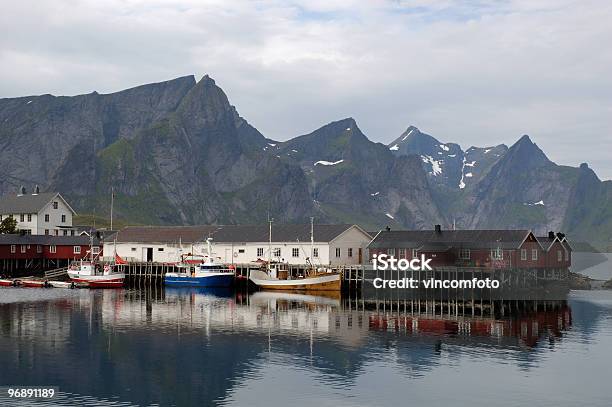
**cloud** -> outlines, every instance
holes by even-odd
[[[456,141],[463,146],[511,143],[526,132],[558,163],[574,165],[587,160],[602,178],[611,178],[612,124],[612,49],[607,44],[612,35],[612,3],[603,1],[546,0],[540,1],[325,1],[167,1],[163,0],[51,1],[24,1],[4,6],[0,19],[0,97],[47,93],[66,94],[112,91],[192,73],[200,76],[208,72],[226,92],[241,114],[267,136],[281,140],[311,131],[326,122],[353,115],[364,132],[374,141],[389,142],[411,123],[444,141]]]

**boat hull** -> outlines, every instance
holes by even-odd
[[[124,277],[126,277],[122,273],[102,275],[80,275],[76,273],[69,271],[68,274],[70,278],[73,282],[81,284],[85,284],[91,288],[119,288],[123,287]]]
[[[266,273],[259,271],[252,271],[249,280],[259,287],[266,290],[315,291],[341,291],[341,281],[340,274],[333,273],[299,279],[286,280],[272,279]]]
[[[164,284],[168,286],[183,287],[229,287],[233,284],[234,278],[234,274],[225,274],[221,275],[215,275],[198,277],[180,276],[170,276],[166,275],[164,278]]]
[[[13,280],[7,280],[3,279],[1,280],[0,281],[0,286],[14,286],[15,284]]]
[[[21,280],[19,285],[23,287],[34,288],[42,288],[47,286],[47,284],[45,281],[31,280]]]

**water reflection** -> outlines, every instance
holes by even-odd
[[[610,337],[610,305],[577,300],[537,302],[497,302],[469,307],[450,302],[380,299],[265,292],[250,293],[222,290],[149,287],[141,290],[65,290],[65,295],[46,297],[42,300],[18,301],[11,297],[29,290],[14,288],[0,291],[0,364],[0,384],[51,385],[59,387],[65,400],[74,402],[74,397],[92,398],[92,404],[123,402],[139,405],[244,404],[280,405],[290,401],[297,405],[310,404],[315,400],[341,403],[356,397],[359,403],[393,405],[404,400],[401,389],[417,380],[426,389],[431,379],[453,374],[454,385],[469,385],[472,380],[487,380],[487,371],[511,365],[512,375],[500,378],[507,380],[545,368],[549,359],[587,344],[603,331]],[[485,390],[481,401],[504,404],[498,395],[488,400]],[[370,399],[383,388],[397,390],[397,394],[385,391],[375,399]],[[422,394],[422,404],[439,405]],[[446,395],[450,389],[438,390],[438,397]],[[519,401],[513,396],[508,399],[509,406]]]

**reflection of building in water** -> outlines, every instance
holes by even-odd
[[[102,311],[103,321],[109,325],[130,327],[134,328],[145,325],[153,325],[161,327],[178,327],[190,329],[204,329],[207,334],[212,330],[229,331],[243,331],[292,335],[330,337],[340,340],[347,345],[357,345],[368,329],[367,318],[360,314],[353,315],[340,312],[340,302],[338,298],[288,293],[259,292],[243,298],[214,296],[198,289],[166,289],[163,301],[152,301],[145,298],[127,301],[103,293],[104,297]]]
[[[434,304],[428,309],[411,308],[406,302],[389,308],[378,304],[375,309],[355,308],[348,302],[335,298],[293,293],[259,292],[249,295],[216,296],[197,289],[166,289],[162,300],[153,300],[146,296],[123,301],[123,297],[104,292],[102,314],[104,323],[117,327],[135,328],[148,325],[186,330],[204,330],[207,336],[214,330],[224,332],[244,332],[334,339],[349,347],[360,346],[370,332],[390,331],[402,335],[442,335],[468,339],[472,342],[487,338],[518,338],[521,345],[534,346],[541,337],[559,338],[562,332],[571,325],[571,312],[564,301],[548,302],[522,302],[520,308],[508,309],[504,318],[496,318],[494,313],[488,316],[474,316],[457,308],[453,313],[439,312]],[[142,292],[134,292],[138,297]]]

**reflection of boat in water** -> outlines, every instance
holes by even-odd
[[[275,291],[275,292],[266,291],[252,293],[249,297],[251,305],[267,304],[271,301],[281,301],[320,305],[340,306],[340,293],[332,292],[322,292],[320,293],[308,292],[308,294],[304,294],[292,292]]]
[[[209,254],[205,262],[194,264],[181,256],[181,263],[178,267],[183,271],[166,273],[164,277],[164,285],[169,286],[198,287],[228,287],[232,285],[234,281],[235,271],[227,267],[224,264],[215,262],[212,256],[211,246],[211,237],[207,241]]]
[[[224,298],[228,298],[232,297],[234,293],[233,288],[229,287],[179,287],[181,286],[174,287],[170,286],[165,288],[165,293],[167,297],[181,297],[189,295],[207,296],[212,297]]]

